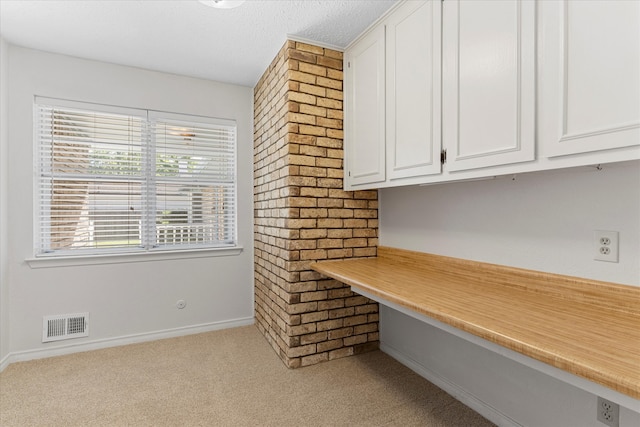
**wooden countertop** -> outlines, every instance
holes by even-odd
[[[640,288],[636,287],[470,261],[379,246],[378,257],[318,262],[311,265],[314,270],[358,289],[460,329],[497,344],[612,389],[636,399],[640,399]]]

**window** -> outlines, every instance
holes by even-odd
[[[236,246],[236,129],[235,122],[202,117],[72,102],[38,97],[35,106],[36,176],[36,255],[77,255],[111,252]]]

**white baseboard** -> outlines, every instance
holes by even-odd
[[[252,325],[255,319],[250,317],[183,327],[151,332],[111,338],[91,341],[85,341],[77,343],[72,343],[41,349],[10,353],[0,360],[0,373],[12,363],[57,356],[106,348],[157,340],[195,334],[236,327]]]
[[[481,400],[458,385],[444,378],[439,375],[405,354],[394,348],[381,342],[380,345],[380,350],[392,357],[449,394],[500,427],[523,427],[519,423]]]
[[[10,363],[10,358],[11,354],[10,353],[6,355],[0,360],[0,372],[2,372]]]

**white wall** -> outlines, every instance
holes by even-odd
[[[7,155],[8,147],[8,71],[8,46],[4,39],[0,37],[0,368],[9,352],[9,315],[8,296],[9,292],[8,281],[8,263],[7,227],[8,161]]]
[[[590,167],[518,175],[515,180],[511,178],[380,190],[380,245],[395,247],[518,267],[640,286],[640,161],[604,165],[602,172]],[[381,344],[405,362],[446,382],[465,396],[492,408],[521,424],[535,426],[597,426],[595,397],[591,394],[388,308],[381,307]],[[620,232],[620,263],[593,261],[592,230],[612,230]],[[622,407],[621,426],[640,425],[640,414]]]
[[[57,346],[78,345],[83,349],[200,331],[253,322],[252,165],[252,88],[238,86],[80,59],[9,46],[9,78],[11,82],[9,97],[9,137],[8,246],[10,325],[10,351],[14,360],[56,353]],[[245,248],[240,255],[176,260],[31,269],[24,259],[33,257],[33,222],[32,179],[33,169],[32,108],[34,95],[38,95],[82,101],[210,116],[236,120],[238,127],[238,208],[239,244]],[[90,311],[90,337],[54,343],[41,344],[42,317],[46,315],[72,313]],[[178,299],[186,299],[187,307],[180,311],[174,306]]]
[[[380,190],[380,244],[474,260],[619,283],[640,286],[640,163],[636,161],[605,165],[600,172],[593,166],[526,174],[489,180]],[[620,263],[612,263],[593,260],[592,234],[594,230],[611,230],[620,232]]]

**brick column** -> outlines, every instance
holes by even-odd
[[[378,307],[376,303],[352,292],[344,284],[324,277],[308,268],[313,261],[320,260],[375,256],[377,244],[377,191],[343,192],[343,133],[342,52],[288,40],[254,88],[254,167],[255,265],[255,314],[258,327],[287,366],[295,368],[376,349],[378,345]]]

